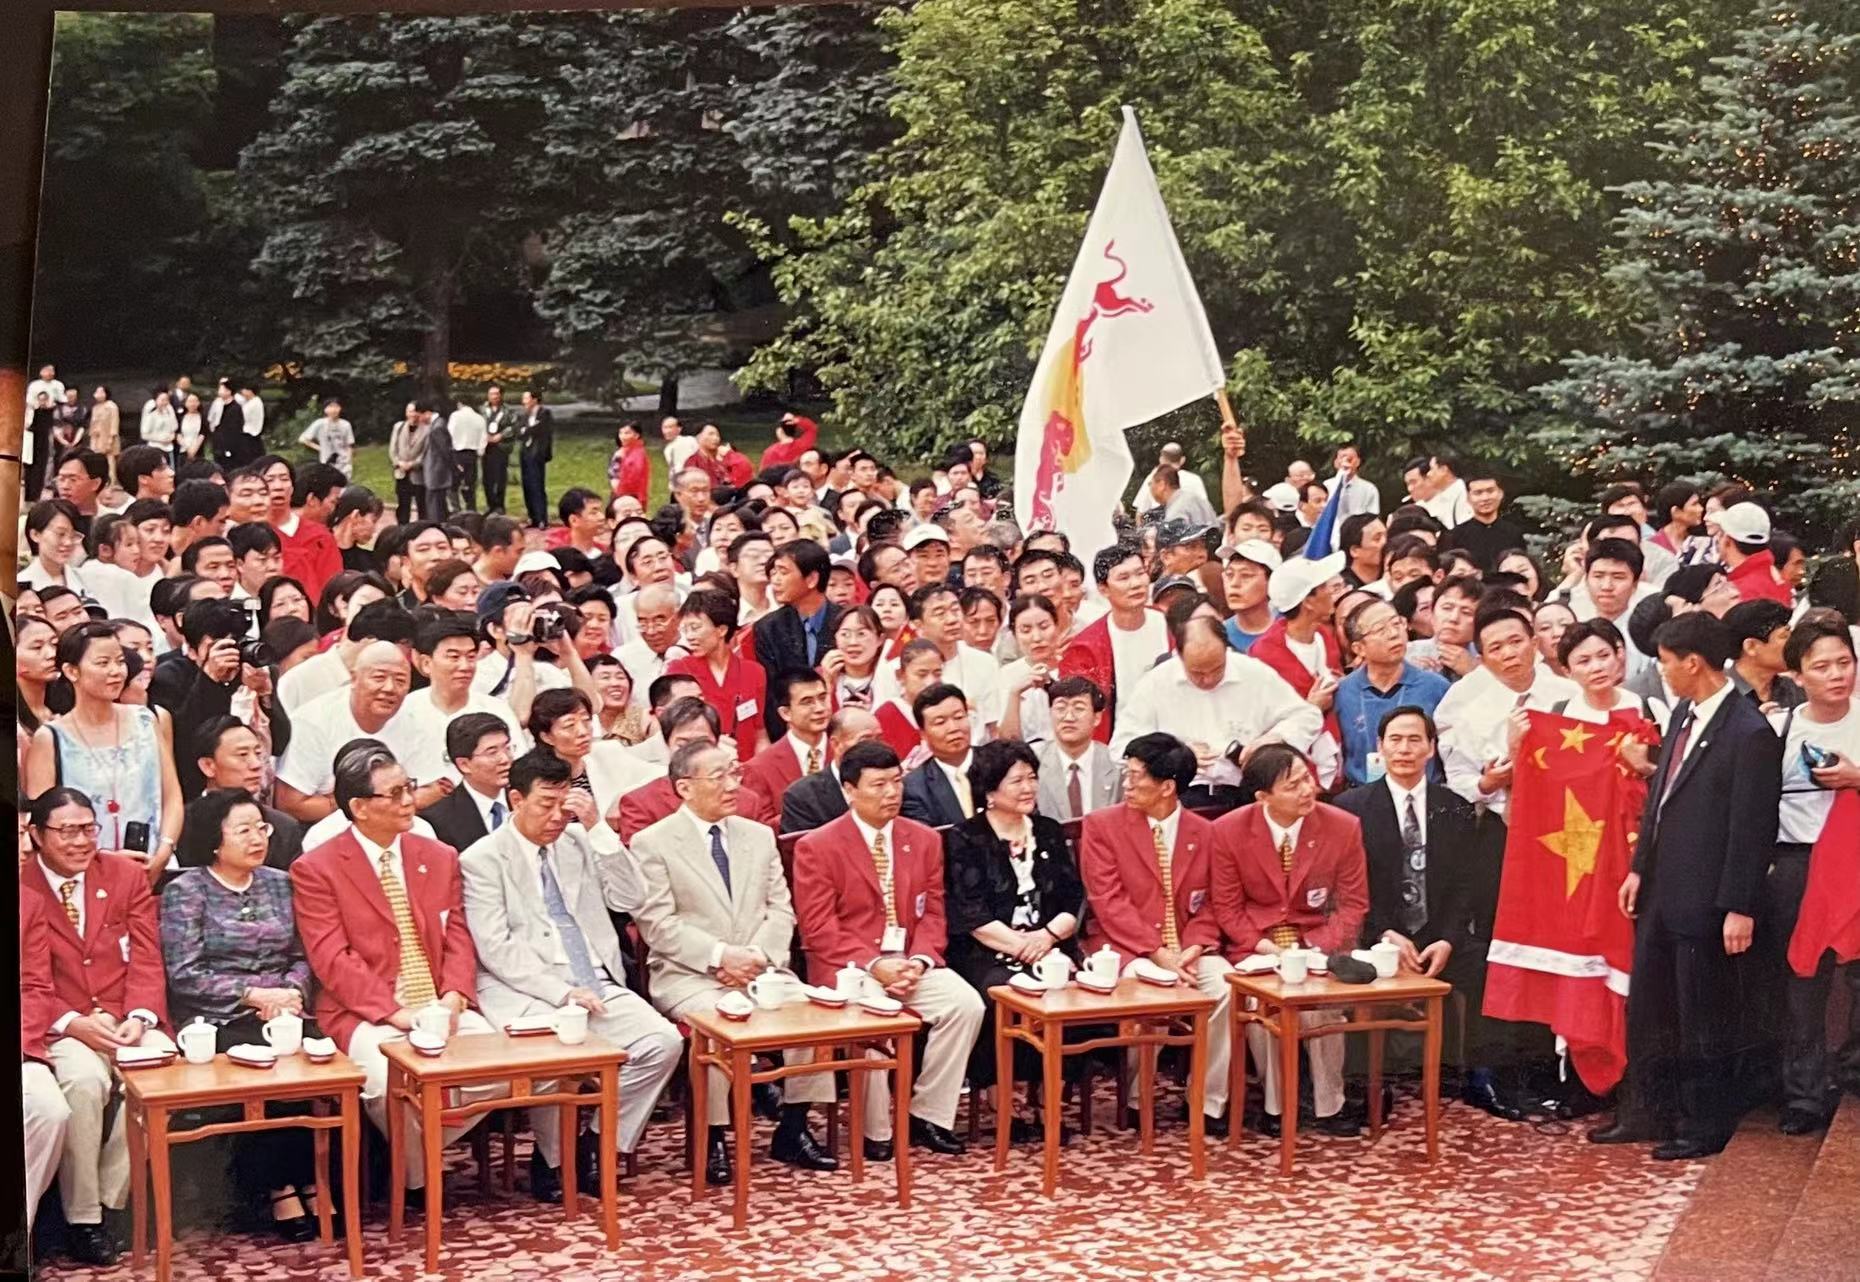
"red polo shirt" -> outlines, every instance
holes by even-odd
[[[666,665],[666,674],[687,676],[699,683],[701,696],[718,714],[721,736],[735,739],[739,762],[747,764],[757,753],[763,726],[763,701],[766,696],[767,682],[765,670],[757,663],[732,653],[721,682],[717,680],[709,661],[699,656],[688,656],[674,660]]]

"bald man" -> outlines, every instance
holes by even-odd
[[[334,812],[334,761],[339,750],[350,740],[367,737],[381,740],[398,757],[415,758],[414,745],[406,742],[413,719],[399,717],[411,685],[411,665],[400,647],[389,641],[369,641],[356,655],[351,685],[318,696],[304,703],[293,716],[293,738],[278,767],[276,806],[304,824],[312,824]],[[417,780],[416,806],[421,809],[438,801],[451,790],[450,780]]]
[[[845,813],[848,807],[839,778],[830,764],[816,772],[804,775],[788,786],[780,798],[782,834],[806,832],[822,826]],[[872,713],[862,708],[844,707],[834,714],[828,723],[829,761],[837,761],[854,744],[883,738],[883,727]]]
[[[615,629],[628,637],[614,653],[631,677],[631,703],[642,709],[647,709],[649,687],[664,673],[669,661],[686,656],[686,651],[677,643],[679,631],[678,612],[682,597],[673,584],[660,583],[648,586],[617,601]]]

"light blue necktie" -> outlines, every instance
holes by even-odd
[[[542,885],[546,910],[559,929],[573,979],[578,986],[599,993],[602,986],[580,927],[568,909],[549,860],[550,848],[542,846],[539,850]]]

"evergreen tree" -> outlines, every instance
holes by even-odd
[[[1828,33],[1791,4],[1772,1],[1754,11],[1732,54],[1715,60],[1701,113],[1659,126],[1667,140],[1653,145],[1670,176],[1623,187],[1631,204],[1616,221],[1625,254],[1610,279],[1644,303],[1638,349],[1568,358],[1566,376],[1540,389],[1567,418],[1537,433],[1539,443],[1561,457],[1578,480],[1600,484],[1627,476],[1711,485],[1734,480],[1771,495],[1788,520],[1827,522],[1850,518],[1860,499],[1853,449],[1860,420],[1860,110],[1856,109],[1852,55],[1859,38]]]

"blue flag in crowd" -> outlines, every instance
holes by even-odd
[[[1302,554],[1306,559],[1319,560],[1328,555],[1334,550],[1338,539],[1339,509],[1345,485],[1341,480],[1332,491],[1328,500],[1312,527],[1302,550]]]

